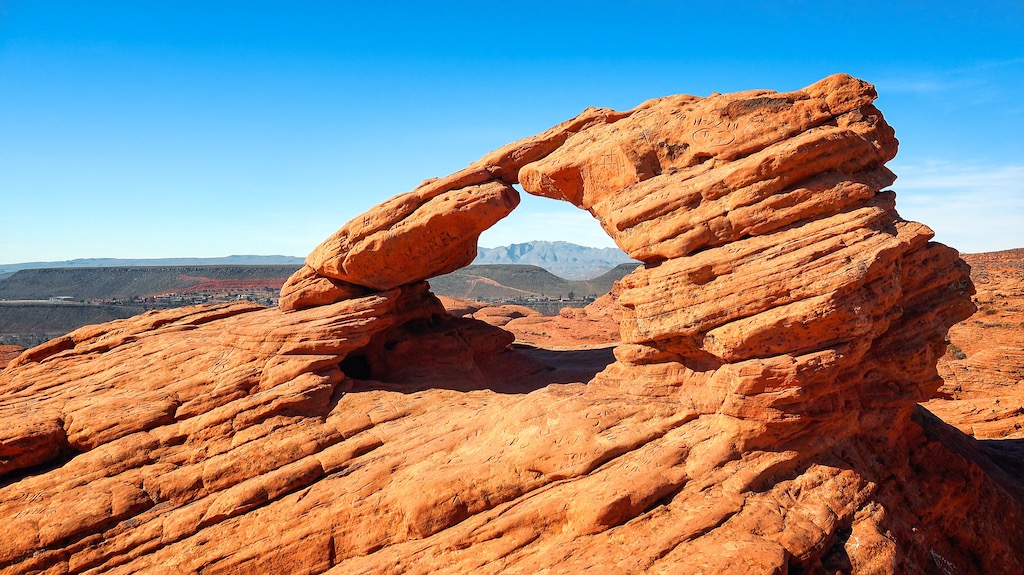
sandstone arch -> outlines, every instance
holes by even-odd
[[[518,205],[517,182],[529,193],[566,201],[592,213],[621,248],[647,266],[623,280],[623,344],[615,351],[619,362],[600,376],[604,381],[657,380],[668,386],[693,386],[696,375],[721,370],[713,382],[689,390],[702,411],[750,409],[727,407],[729,395],[740,395],[766,373],[797,374],[808,364],[827,364],[836,378],[845,365],[860,365],[869,349],[886,341],[913,338],[922,343],[913,350],[891,350],[918,370],[896,373],[879,368],[901,390],[875,406],[907,408],[932,395],[938,384],[933,364],[947,327],[971,313],[968,273],[953,250],[928,242],[932,234],[924,225],[903,221],[894,210],[894,194],[881,191],[896,179],[884,164],[896,154],[898,142],[873,103],[877,93],[869,83],[839,74],[795,92],[752,91],[704,98],[673,96],[651,100],[626,113],[594,108],[541,134],[503,147],[455,174],[426,182],[352,220],[310,253],[305,267],[282,289],[282,309],[297,309],[411,284],[470,264],[479,234]],[[813,402],[794,403],[785,398],[810,391],[792,380],[778,388],[757,392],[758,411],[769,418],[817,409]],[[910,297],[928,301],[927,310],[917,309]],[[900,335],[912,323],[930,327]],[[760,376],[740,375],[753,369]]]
[[[930,230],[896,215],[887,162],[898,144],[873,103],[874,88],[839,74],[792,93],[755,91],[705,97],[675,96],[651,100],[628,112],[593,109],[538,136],[505,146],[452,176],[428,181],[350,222],[319,246],[282,290],[281,310],[244,304],[171,310],[86,328],[25,352],[0,373],[0,572],[121,573],[200,572],[397,573],[615,572],[620,573],[1011,573],[1022,569],[1024,487],[977,445],[915,405],[938,385],[935,364],[948,326],[971,312],[969,276],[954,250],[930,242]],[[447,317],[423,280],[469,263],[478,233],[516,206],[515,181],[534,193],[569,201],[595,215],[614,240],[646,265],[622,282],[623,338],[614,363],[586,385],[552,386],[504,395],[476,385],[468,394],[441,385],[359,389],[352,376],[383,369],[395,380],[472,380],[509,345],[509,334],[478,322]]]

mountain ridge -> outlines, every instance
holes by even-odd
[[[536,240],[534,241],[490,248],[479,247],[473,265],[494,264],[526,264],[541,267],[560,277],[571,280],[590,280],[610,271],[620,264],[630,263],[635,261],[618,248],[600,248],[584,246],[564,241],[548,241]]]
[[[196,266],[205,265],[301,265],[305,259],[297,256],[271,255],[231,255],[219,257],[137,258],[78,258],[69,260],[28,262],[5,264],[0,264],[0,277],[24,269],[65,268],[128,267]]]
[[[617,265],[635,262],[618,248],[600,248],[580,245],[569,242],[535,240],[490,248],[479,247],[473,265],[496,264],[511,264],[536,265],[566,280],[592,280],[614,269]],[[220,257],[135,258],[80,258],[56,261],[41,261],[0,264],[0,280],[24,269],[188,266],[229,266],[248,265],[259,266],[282,265],[303,265],[304,257],[277,255],[231,255]]]
[[[431,278],[427,281],[435,293],[451,297],[488,300],[539,297],[568,298],[603,295],[611,289],[614,282],[631,272],[637,266],[626,263],[617,266],[599,276],[585,280],[574,280],[561,277],[539,266],[528,264],[473,264],[451,273]]]

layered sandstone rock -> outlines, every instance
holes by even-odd
[[[508,214],[519,202],[518,193],[507,184],[489,178],[487,171],[477,170],[439,180],[429,180],[414,191],[396,196],[373,211],[350,222],[326,240],[307,257],[306,264],[285,283],[279,305],[283,309],[302,309],[355,297],[371,290],[387,290],[459,269],[471,263],[477,254],[477,240],[480,233]]]
[[[532,315],[520,318],[514,318],[500,326],[516,335],[516,342],[552,349],[599,347],[617,344],[620,340],[619,326],[622,314],[617,298],[617,290],[613,288],[613,292],[602,296],[593,302],[582,308],[563,308],[557,316]]]
[[[241,305],[165,311],[81,330],[20,355],[0,376],[0,516],[6,520],[0,567],[3,573],[576,573],[1014,573],[1022,570],[1024,502],[1019,457],[974,441],[915,405],[940,387],[935,367],[949,326],[973,312],[966,266],[924,226],[898,218],[886,163],[897,151],[893,133],[873,106],[874,88],[849,76],[833,76],[801,91],[656,98],[627,113],[593,109],[538,136],[508,145],[453,176],[429,181],[348,223],[313,252],[283,290],[279,309]],[[606,349],[509,349],[513,335],[481,321],[447,314],[422,281],[462,264],[480,231],[514,207],[516,182],[528,192],[569,201],[593,213],[618,244],[646,265],[623,280],[616,291],[622,346]]]
[[[22,347],[14,345],[0,345],[0,366],[6,366],[8,362],[12,360],[24,351]]]
[[[948,337],[950,344],[937,366],[944,382],[937,396],[925,404],[928,409],[965,433],[983,439],[1016,439],[1016,442],[989,443],[1003,448],[1015,445],[1024,452],[1024,412],[1024,248],[984,254],[968,254],[963,257],[972,267],[971,277],[978,289],[974,300],[979,310],[973,317],[952,327]]]
[[[499,305],[497,306],[488,306],[480,309],[471,314],[472,317],[498,327],[503,327],[513,320],[530,317],[543,317],[541,313],[531,308],[519,305]]]

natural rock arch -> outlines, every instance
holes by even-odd
[[[517,183],[530,193],[569,202],[592,213],[620,248],[647,265],[623,279],[620,299],[624,312],[616,363],[599,377],[607,381],[660,381],[662,386],[685,386],[698,411],[752,412],[779,419],[821,409],[819,402],[835,402],[861,385],[876,388],[881,378],[899,389],[863,407],[877,416],[881,407],[907,413],[916,402],[931,396],[939,384],[934,367],[947,327],[971,313],[969,273],[953,250],[928,241],[933,233],[921,224],[903,221],[894,210],[894,194],[881,191],[896,179],[884,164],[897,154],[895,135],[873,104],[875,87],[845,75],[834,75],[796,92],[753,91],[707,97],[673,96],[650,100],[627,113],[593,108],[537,136],[509,144],[450,176],[430,180],[350,221],[308,255],[307,264],[282,290],[281,308],[299,309],[411,284],[466,266],[475,258],[477,237],[518,204]],[[882,364],[870,370],[872,381],[832,386],[833,392],[806,389],[799,374],[814,365],[815,379],[836,379],[846,368],[863,365],[868,351],[899,355],[901,364],[916,368],[895,370]],[[919,345],[877,349],[910,338]],[[718,370],[716,376],[694,388],[695,382]],[[792,401],[803,393],[814,401]]]
[[[661,97],[628,112],[593,109],[544,133],[504,147],[456,174],[424,183],[353,220],[317,248],[283,289],[280,310],[244,304],[169,310],[78,330],[22,354],[0,373],[0,515],[5,521],[0,561],[2,572],[527,573],[535,572],[706,573],[1012,573],[1022,569],[1024,494],[1021,483],[968,439],[915,405],[939,385],[934,366],[948,326],[972,312],[967,270],[953,250],[931,242],[927,227],[898,218],[886,163],[898,144],[873,103],[874,88],[842,74],[795,92]],[[516,180],[529,192],[569,201],[593,214],[622,248],[646,265],[621,282],[622,340],[615,362],[585,385],[545,386],[526,393],[403,383],[484,381],[483,369],[506,357],[511,334],[473,320],[448,317],[423,280],[470,263],[478,234],[516,206]],[[376,371],[398,385],[368,388],[354,378]]]

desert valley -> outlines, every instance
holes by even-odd
[[[965,255],[932,240],[928,226],[901,218],[889,163],[899,146],[869,83],[840,73],[798,90],[660,97],[625,112],[593,107],[543,133],[508,144],[449,176],[432,179],[359,215],[315,247],[303,263],[260,273],[279,282],[268,286],[229,269],[183,286],[226,291],[222,301],[126,312],[122,318],[46,335],[41,346],[0,346],[0,502],[0,573],[423,573],[982,574],[1024,571],[1024,249]],[[514,187],[588,210],[629,257],[597,280],[548,280],[544,290],[512,286],[507,270],[473,269],[479,235],[520,204]],[[539,291],[552,298],[548,315],[530,306]],[[229,290],[274,289],[253,301]],[[159,285],[184,277],[172,270]],[[22,274],[27,286],[44,274]]]

